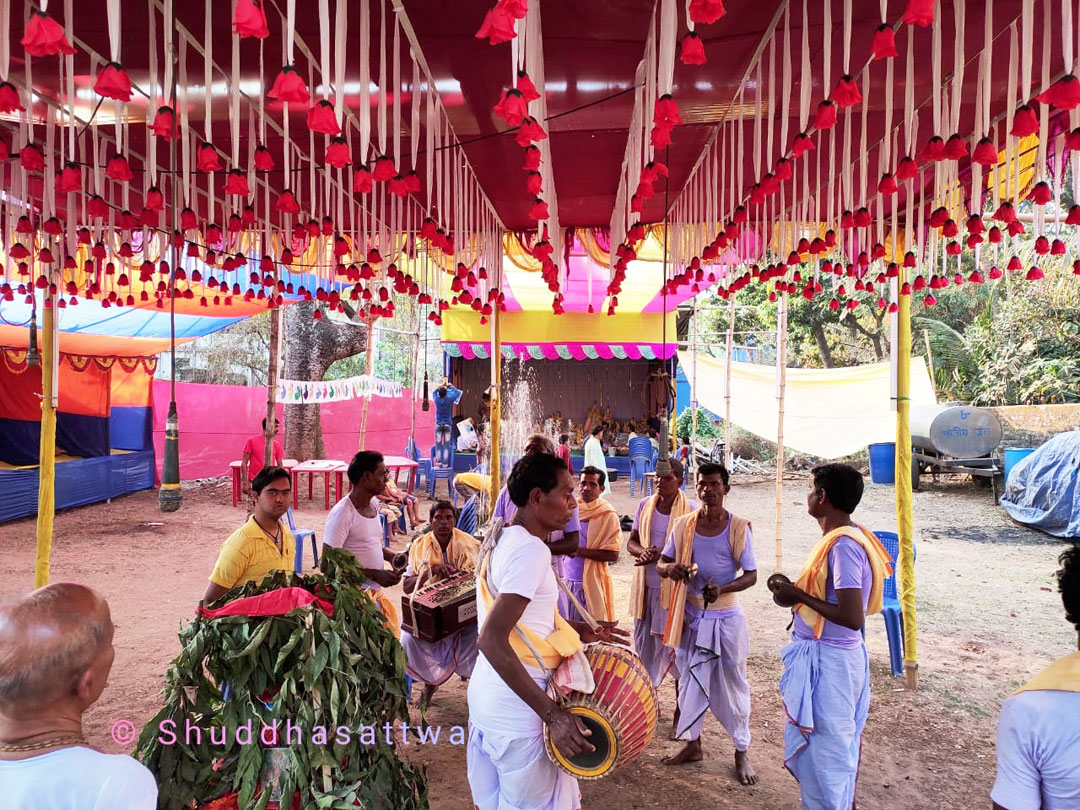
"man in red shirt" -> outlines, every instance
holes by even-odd
[[[250,485],[256,476],[267,464],[265,460],[265,436],[263,432],[249,438],[244,445],[241,472],[241,481],[245,483],[245,493],[250,492]],[[273,457],[268,466],[280,466],[284,458],[283,447],[280,441],[275,438],[273,445]],[[273,433],[276,438],[279,431],[279,424],[276,417],[273,423]],[[265,417],[262,421],[263,430],[267,429]]]

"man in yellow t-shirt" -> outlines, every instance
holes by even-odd
[[[249,581],[259,580],[276,570],[292,571],[294,566],[295,539],[285,522],[281,520],[289,508],[292,494],[290,473],[280,467],[268,467],[261,470],[252,481],[253,513],[246,523],[233,532],[223,544],[203,598],[204,605],[210,605],[230,590]]]

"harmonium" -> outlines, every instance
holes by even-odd
[[[430,642],[440,641],[467,626],[477,622],[476,584],[474,572],[464,572],[414,591],[412,595],[402,594],[402,628],[416,638]]]

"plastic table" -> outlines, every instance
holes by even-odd
[[[244,487],[241,480],[242,460],[231,461],[230,465],[232,480],[232,504],[235,509],[242,496]],[[281,466],[289,472],[299,463],[294,459],[283,459]]]
[[[313,459],[296,464],[291,470],[293,485],[293,505],[295,510],[299,508],[299,476],[304,473],[308,474],[308,499],[313,499],[313,480],[316,475],[324,475],[324,509],[329,510],[331,506],[330,496],[331,486],[331,475],[336,475],[337,480],[340,481],[340,475],[339,468],[344,466],[341,460]]]

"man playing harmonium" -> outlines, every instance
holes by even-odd
[[[410,594],[428,584],[440,582],[466,572],[474,572],[480,545],[472,536],[456,528],[457,511],[449,501],[441,500],[433,504],[430,511],[430,531],[413,541],[410,547],[402,592]],[[428,705],[438,687],[456,673],[463,679],[470,677],[477,657],[477,625],[471,623],[437,642],[424,641],[403,629],[401,641],[407,656],[407,670],[410,677],[424,684],[424,691],[417,705]]]

